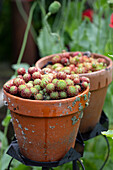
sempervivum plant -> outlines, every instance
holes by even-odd
[[[66,74],[75,74],[90,73],[96,71],[98,71],[102,69],[106,68],[107,64],[105,59],[101,58],[94,58],[93,54],[92,54],[89,52],[83,52],[85,53],[79,52],[75,52],[71,53],[67,53],[57,54],[52,57],[52,63],[47,65],[46,64],[46,68],[48,68],[57,72],[59,72],[60,71],[59,77],[62,77],[62,73],[61,72],[64,72]],[[44,67],[43,69],[45,69]]]
[[[84,77],[79,77],[79,75],[75,74],[66,74],[64,71],[56,72],[52,70],[50,72],[50,68],[48,69],[43,69],[38,71],[37,68],[33,67],[30,67],[28,70],[28,74],[27,71],[26,73],[24,68],[19,68],[17,71],[18,74],[16,78],[11,80],[11,81],[5,83],[3,87],[5,91],[6,91],[14,95],[24,98],[38,100],[49,100],[62,99],[76,96],[77,95],[86,89],[90,82],[88,78]],[[21,76],[21,77],[18,76],[22,75]]]

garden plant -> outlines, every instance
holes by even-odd
[[[82,52],[84,53],[78,52],[64,52],[60,54],[54,54],[43,58],[39,60],[36,64],[37,68],[50,69],[58,72],[62,72],[70,74],[74,74],[76,73],[80,75],[81,76],[85,76],[89,78],[90,80],[90,88],[91,96],[89,105],[84,111],[84,115],[80,125],[80,132],[83,133],[87,132],[92,130],[99,121],[101,114],[106,94],[107,86],[111,83],[112,79],[112,60],[104,56],[98,54],[94,54],[89,52]],[[42,67],[46,64],[46,68]]]
[[[25,73],[25,68],[20,68],[17,70],[18,74],[17,78],[9,80],[4,86],[4,101],[8,104],[8,108],[10,109],[16,136],[19,146],[21,154],[30,159],[36,161],[45,162],[56,161],[62,158],[69,150],[72,146],[74,148],[76,137],[79,127],[80,121],[83,115],[83,109],[88,105],[89,79],[85,77],[80,77],[76,74],[71,75],[67,75],[63,72],[55,73],[49,73],[49,69],[45,71],[43,70],[38,71],[35,66],[28,69],[28,73]],[[79,81],[79,83],[76,82],[76,77]]]
[[[36,43],[38,47],[41,58],[53,54],[60,53],[64,50],[69,51],[77,51],[81,52],[89,51],[107,56],[112,59],[113,51],[113,13],[112,15],[113,10],[112,6],[113,4],[112,0],[107,2],[106,0],[99,0],[92,2],[84,0],[83,1],[75,0],[64,0],[60,5],[59,1],[55,7],[53,2],[49,8],[46,7],[46,1],[42,0],[42,1],[35,0],[30,2],[31,8],[29,16],[22,46],[18,60],[16,64],[12,66],[15,71],[15,75],[11,78],[14,79],[17,75],[17,69],[24,67],[27,71],[30,66],[27,64],[21,62],[24,51],[26,45],[27,39],[28,34],[32,20],[34,25],[33,35]],[[91,169],[98,170],[102,163],[105,158],[106,149],[106,145],[104,140],[99,136],[89,141],[85,142],[85,151],[82,160],[87,170]],[[108,161],[105,167],[106,170],[112,169],[113,159],[112,131],[113,127],[112,109],[113,103],[113,97],[112,99],[113,91],[113,84],[112,82],[107,91],[107,94],[103,109],[107,115],[109,119],[110,125],[111,130],[107,132],[103,132],[104,135],[108,135],[109,139],[110,147],[110,156]],[[0,152],[0,166],[1,170],[5,170],[6,169],[11,158],[6,154],[8,148],[7,131],[11,118],[9,110],[8,109],[6,118],[4,119],[2,123],[4,127],[4,132],[0,131],[0,139],[2,146]],[[12,169],[16,170],[21,169],[34,169],[32,170],[42,169],[39,167],[28,167],[15,160],[12,163]],[[37,11],[41,11],[41,29],[37,31]],[[70,169],[73,167],[71,162],[54,169]],[[36,99],[41,96],[41,99],[44,92],[41,88],[40,95],[35,96]],[[62,64],[68,63],[67,60],[63,60],[59,65],[63,68]],[[106,64],[100,64],[97,69],[101,68],[106,67]],[[25,86],[32,86],[33,80],[29,84],[25,82]],[[10,89],[10,92],[14,94],[16,87]],[[30,96],[35,93],[33,87],[31,87],[33,92],[30,92]],[[67,94],[62,93],[60,96],[65,98]],[[51,98],[45,95],[44,95],[44,99]],[[48,69],[42,70],[44,72],[49,70],[51,68],[46,68]],[[51,90],[46,87],[46,90],[50,93]],[[74,74],[79,72],[82,69],[78,69],[78,72],[74,72]],[[16,1],[17,5],[22,2]],[[88,8],[86,11],[86,4],[88,4]],[[20,8],[20,13],[22,10],[22,5]],[[37,76],[36,72],[33,77]],[[53,83],[51,89],[54,86]],[[33,99],[35,98],[31,97],[33,101]],[[59,75],[62,76],[62,73]],[[20,76],[18,79],[20,80]],[[64,71],[63,74],[64,77]]]

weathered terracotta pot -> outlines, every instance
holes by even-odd
[[[68,152],[71,147],[74,148],[74,146],[81,119],[83,114],[83,110],[87,104],[88,100],[88,98],[89,86],[84,92],[75,97],[59,100],[42,101],[36,100],[25,99],[18,97],[12,95],[4,91],[4,101],[7,101],[8,105],[9,110],[10,108],[14,128],[18,142],[21,154],[30,159],[36,161],[46,162],[59,160]]]
[[[107,64],[107,68],[102,70],[90,73],[80,74],[78,75],[88,77],[90,80],[90,89],[91,95],[89,105],[84,111],[84,115],[81,121],[80,127],[80,131],[83,133],[90,131],[95,127],[96,123],[98,123],[100,118],[102,109],[103,107],[106,94],[108,85],[111,83],[112,79],[112,60],[105,56],[97,54],[93,54],[94,57],[97,58],[103,58],[105,59]],[[55,53],[54,55],[52,55],[45,57],[41,59],[36,62],[36,67],[41,68],[50,61],[51,61],[53,56],[56,55]],[[70,52],[71,55],[74,52]],[[62,55],[61,52],[60,54]]]

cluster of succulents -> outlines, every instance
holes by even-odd
[[[106,68],[107,64],[106,65],[106,60],[102,58],[94,58],[92,54],[89,52],[81,53],[83,52],[75,52],[71,53],[63,53],[59,55],[54,55],[52,59],[52,63],[47,65],[46,68],[50,68],[52,70],[57,71],[55,72],[62,71],[68,74],[75,74],[90,73],[96,71],[102,70],[102,69]]]
[[[29,71],[27,73],[24,68],[19,68],[17,71],[18,74],[16,78],[11,80],[11,81],[6,82],[3,87],[5,91],[9,92],[10,94],[18,96],[23,98],[41,100],[49,100],[62,99],[75,96],[77,95],[86,89],[89,84],[90,83],[88,78],[84,77],[79,77],[79,75],[75,74],[66,74],[66,73],[61,71],[59,72],[55,72],[48,68],[40,69],[40,70],[35,67],[31,67],[27,70]]]

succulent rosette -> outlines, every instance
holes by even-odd
[[[88,78],[84,77],[79,77],[79,75],[75,74],[68,74],[68,70],[67,72],[62,71],[56,72],[51,68],[44,68],[39,70],[35,67],[31,67],[27,70],[29,71],[27,73],[24,68],[19,68],[17,71],[18,74],[16,78],[11,80],[11,81],[6,82],[3,87],[5,91],[13,95],[15,95],[24,98],[35,100],[54,100],[63,99],[76,96],[80,93],[84,91],[89,85],[90,82]],[[56,60],[61,59],[57,57],[53,60]],[[67,60],[69,58],[68,56]]]
[[[89,52],[75,52],[71,53],[67,53],[57,54],[52,57],[51,64],[50,63],[46,65],[46,67],[42,69],[46,69],[48,68],[52,70],[50,71],[54,70],[55,72],[64,72],[66,74],[76,74],[89,73],[101,70],[107,67],[106,60],[102,58],[96,58]],[[62,73],[60,73],[59,76],[61,76],[60,74]]]

